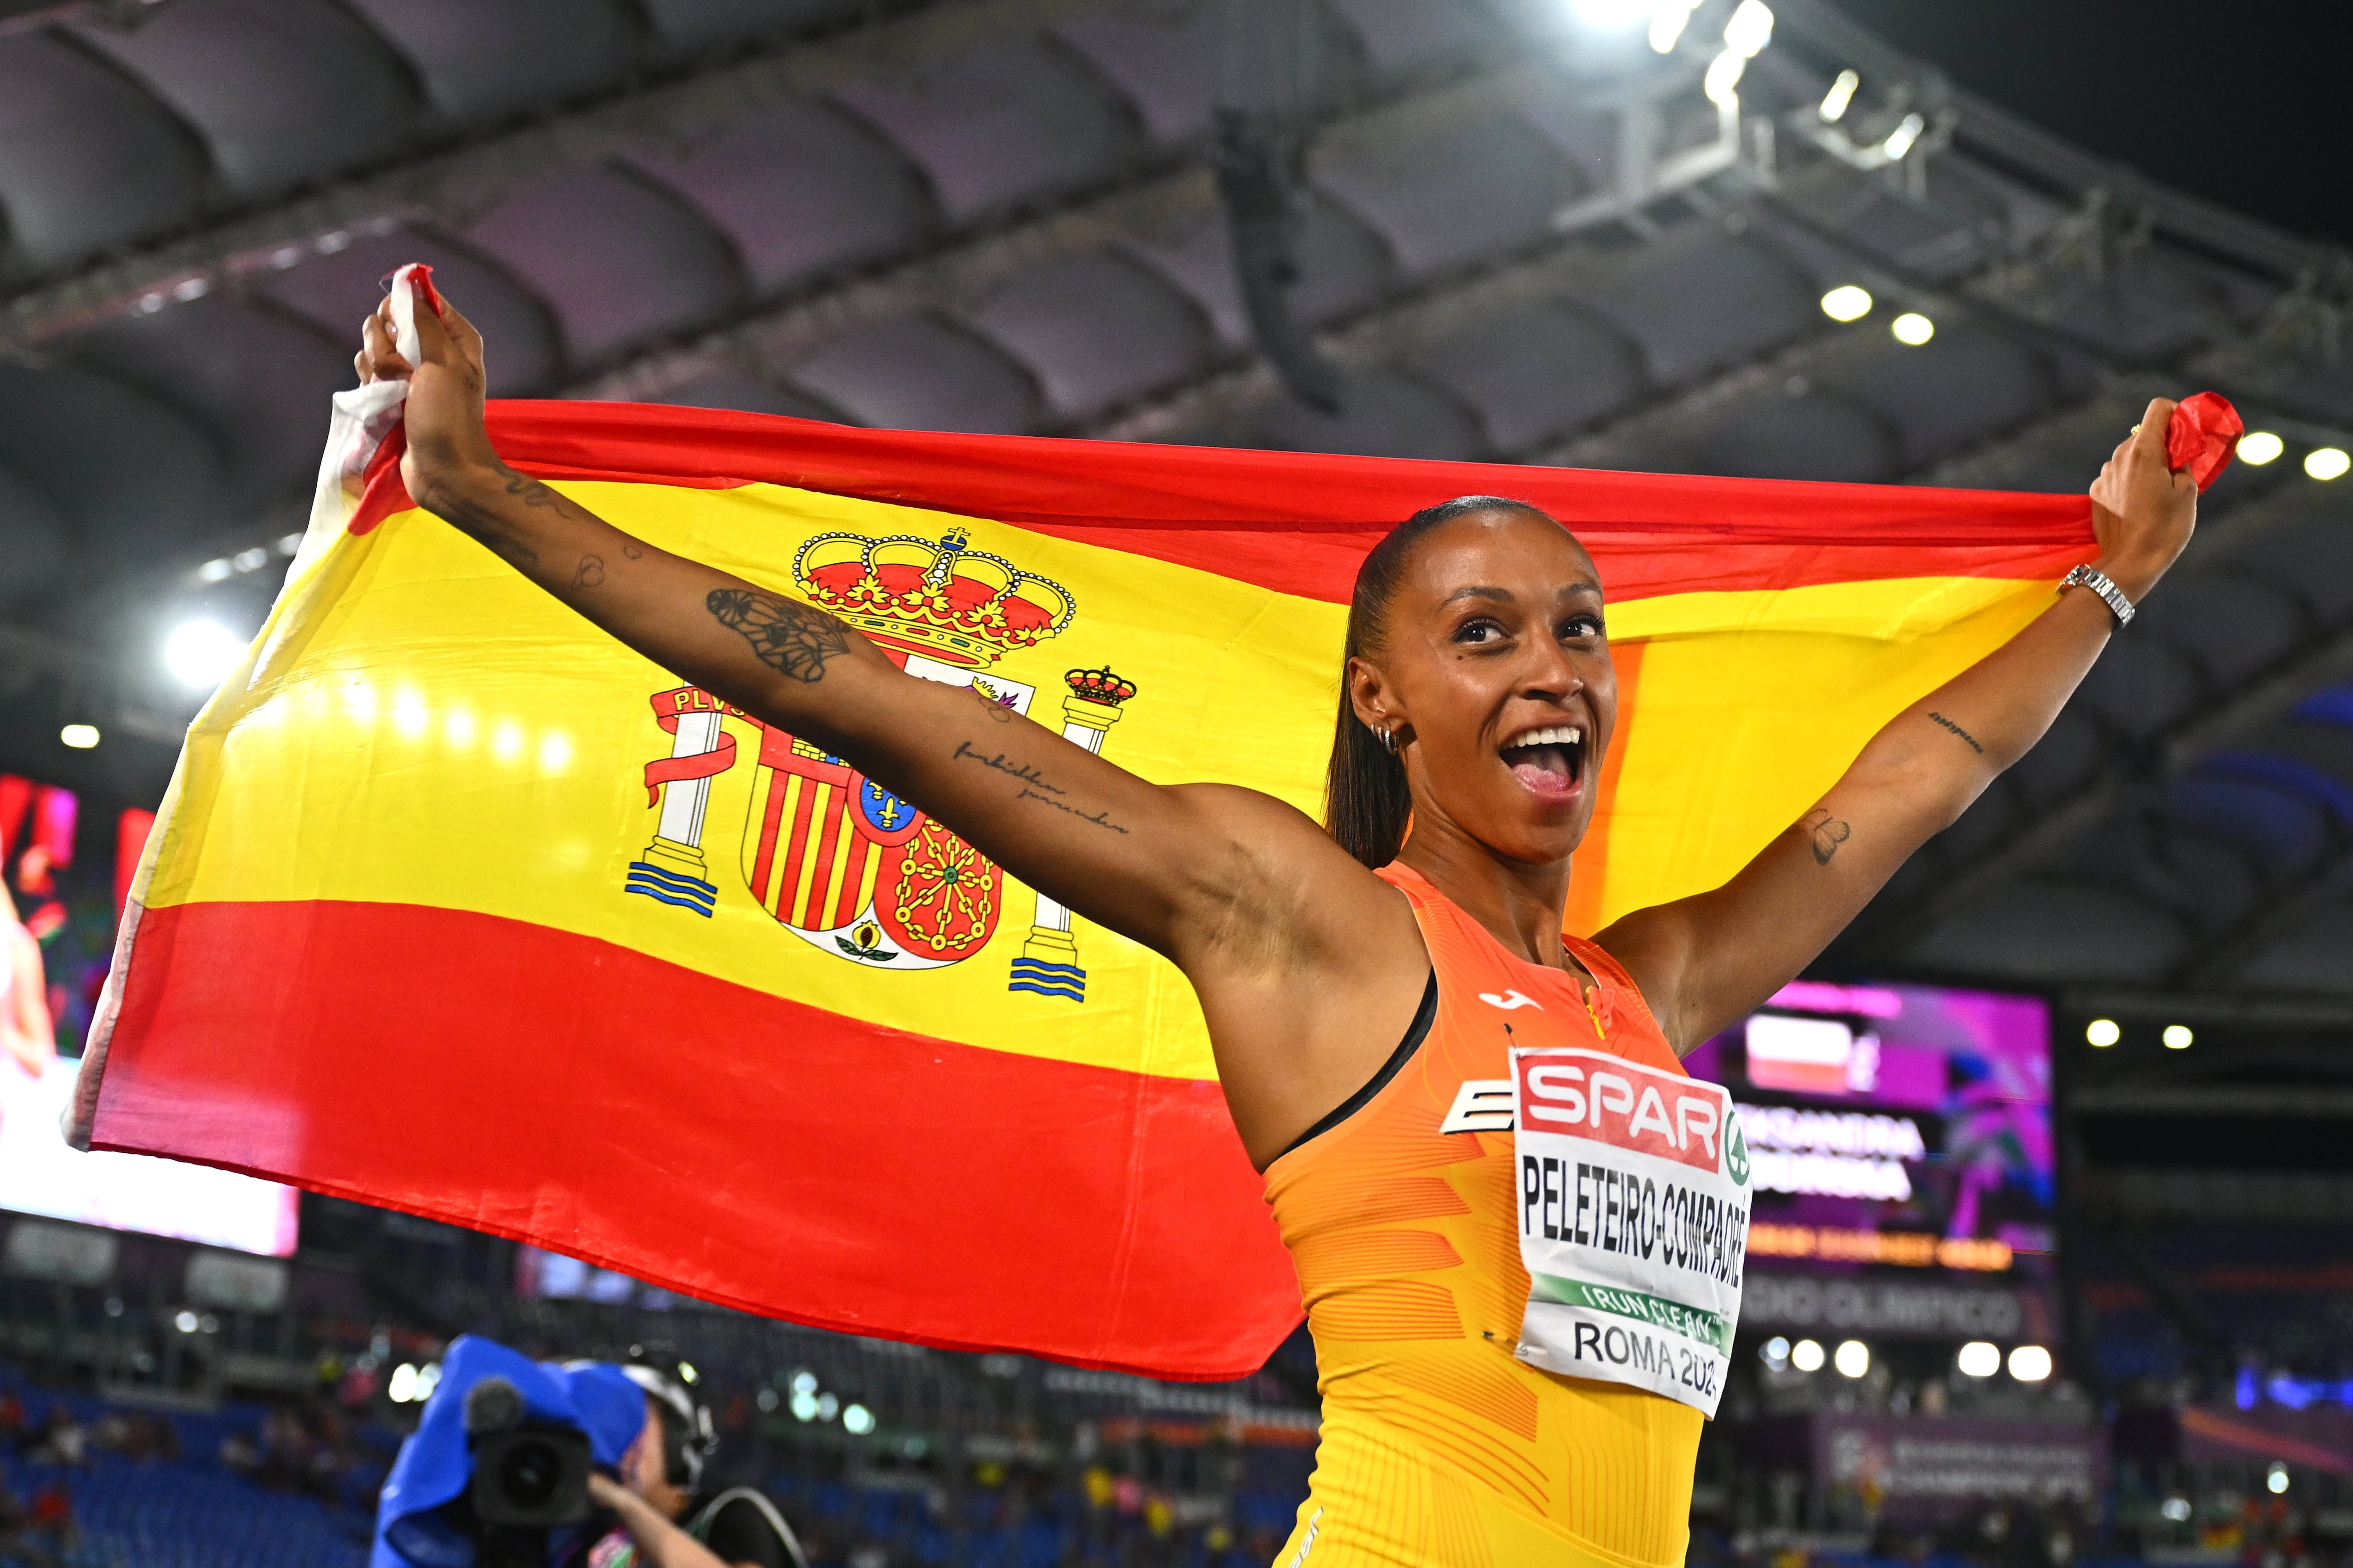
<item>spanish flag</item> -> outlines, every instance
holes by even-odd
[[[837,1330],[1181,1377],[1233,1378],[1254,1369],[1301,1318],[1297,1285],[1221,1100],[1201,1017],[1184,978],[1162,959],[1017,882],[954,832],[820,748],[724,705],[604,636],[406,498],[388,440],[329,496],[250,657],[197,718],[139,877],[79,1104],[94,1144],[222,1165],[518,1238],[712,1301]],[[1811,804],[1884,721],[2026,626],[2092,545],[2087,500],[860,429],[729,412],[584,403],[492,404],[489,429],[502,458],[646,540],[829,609],[923,678],[970,686],[1152,781],[1230,781],[1320,813],[1347,598],[1358,562],[1391,524],[1465,492],[1524,497],[1575,530],[1600,566],[1623,700],[1569,911],[1574,930],[1718,884]]]

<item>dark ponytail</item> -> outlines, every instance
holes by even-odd
[[[1327,770],[1325,817],[1327,830],[1338,844],[1366,867],[1377,868],[1394,860],[1402,847],[1413,807],[1403,763],[1355,713],[1348,689],[1348,659],[1378,654],[1387,647],[1387,611],[1421,537],[1443,523],[1469,514],[1496,510],[1519,510],[1546,516],[1530,503],[1494,496],[1465,496],[1418,511],[1386,535],[1363,561],[1354,585],[1346,626],[1335,737]]]

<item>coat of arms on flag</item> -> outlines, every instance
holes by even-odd
[[[711,782],[736,763],[739,746],[724,723],[733,720],[755,732],[758,780],[752,791],[736,855],[745,891],[786,931],[823,952],[878,968],[923,971],[958,963],[982,952],[997,930],[1007,897],[1003,870],[958,836],[842,760],[689,686],[652,694],[655,720],[673,739],[670,754],[645,764],[649,807],[660,811],[653,840],[628,868],[623,889],[709,918],[721,895],[703,849]],[[940,539],[831,531],[809,538],[794,555],[792,578],[804,595],[867,635],[912,676],[970,688],[986,700],[1029,717],[1039,689],[990,670],[1002,657],[1055,637],[1076,617],[1075,597],[1059,583],[971,545],[968,531],[955,528]],[[1065,908],[1042,896],[1008,988],[1082,1002],[1085,984]],[[1068,671],[1061,705],[1065,737],[1096,752],[1135,687],[1104,668]]]

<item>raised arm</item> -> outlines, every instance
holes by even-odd
[[[1174,960],[1200,994],[1237,1129],[1261,1164],[1363,1081],[1411,1015],[1422,984],[1421,944],[1407,906],[1303,814],[1263,794],[1225,785],[1155,785],[974,691],[907,676],[864,637],[812,605],[640,542],[501,460],[483,427],[482,340],[452,308],[445,319],[419,305],[420,364],[411,367],[394,351],[388,309],[370,319],[358,364],[364,376],[409,379],[402,476],[411,496],[620,642],[737,708],[838,756],[943,823],[1032,888]]]
[[[1596,938],[1636,978],[1677,1050],[1686,1050],[1744,1016],[1799,973],[1860,911],[1915,848],[1953,822],[1995,779],[2041,739],[2109,639],[2116,624],[2107,604],[2085,588],[2066,592],[2019,636],[1885,725],[1828,794],[1725,886],[1709,892],[1627,915]],[[2137,433],[2119,446],[2091,489],[2100,569],[2137,605],[2186,547],[2194,525],[2197,492],[2190,477],[2168,468],[2165,437],[2174,403],[2152,401]]]

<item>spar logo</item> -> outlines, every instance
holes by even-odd
[[[1519,1126],[1523,1132],[1552,1132],[1599,1141],[1623,1150],[1678,1163],[1710,1174],[1733,1163],[1729,1151],[1719,1152],[1720,1133],[1738,1151],[1732,1180],[1745,1185],[1748,1160],[1735,1120],[1725,1114],[1726,1097],[1720,1089],[1596,1051],[1564,1048],[1514,1051]]]
[[[655,722],[673,739],[670,754],[646,763],[643,781],[659,818],[650,842],[628,868],[623,890],[708,919],[723,902],[706,855],[706,815],[712,782],[739,762],[739,744],[727,721],[744,727],[756,772],[733,854],[747,904],[818,952],[871,970],[941,970],[977,956],[997,932],[1008,897],[1003,869],[940,822],[817,745],[758,721],[691,686],[650,694]],[[937,539],[825,531],[807,540],[794,556],[793,579],[804,596],[864,634],[911,676],[971,689],[987,700],[1029,717],[1039,689],[997,672],[997,662],[1057,637],[1076,619],[1075,599],[1061,584],[971,545],[958,528]],[[1035,917],[1011,965],[1008,989],[1083,1002],[1086,984],[1067,909],[1037,894]],[[1097,753],[1137,688],[1106,668],[1069,670],[1059,700],[1063,737]]]

